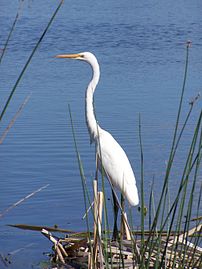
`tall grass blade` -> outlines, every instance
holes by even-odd
[[[2,54],[0,56],[0,65],[2,61],[2,60],[7,49],[8,45],[9,42],[11,37],[16,25],[18,19],[20,14],[20,12],[22,9],[22,8],[24,1],[22,0],[19,1],[19,6],[17,11],[16,16],[14,20],[10,30],[8,36],[4,45],[4,48],[2,50]]]
[[[18,111],[17,111],[12,119],[9,124],[4,131],[0,137],[0,145],[2,144],[8,133],[11,128],[22,111],[29,99],[31,95],[30,93],[30,95],[26,97],[26,98],[19,108]]]
[[[173,138],[168,162],[166,172],[162,189],[159,201],[157,207],[155,216],[151,227],[150,234],[148,237],[146,244],[145,250],[149,248],[149,257],[147,261],[147,267],[149,266],[150,254],[151,256],[154,246],[154,235],[153,231],[155,230],[158,223],[159,218],[162,207],[163,200],[165,199],[170,174],[177,148],[176,146],[179,142],[179,139],[177,141],[177,136],[178,131],[179,127],[179,122],[181,114],[182,106],[184,95],[187,76],[189,59],[189,53],[190,43],[187,43],[186,48],[186,55],[185,66],[183,82],[180,98],[179,106],[178,109],[176,123],[175,125]],[[162,226],[160,230],[163,230]],[[177,143],[176,145],[176,139]]]
[[[177,212],[177,208],[179,208],[178,218],[177,223],[177,234],[175,238],[174,237],[175,244],[176,242],[175,248],[177,248],[180,229],[182,221],[182,216],[184,205],[184,197],[186,193],[186,189],[190,174],[191,174],[193,168],[197,161],[196,157],[193,162],[192,162],[197,140],[198,135],[200,130],[202,115],[202,113],[201,113],[198,120],[194,133],[192,141],[184,169],[181,181],[177,195],[175,200],[173,204],[172,205],[167,217],[165,219],[164,223],[161,228],[163,230],[170,215],[173,212],[171,219],[171,221],[168,234],[168,238],[169,238],[171,233],[175,218]],[[167,249],[168,243],[168,239],[165,245],[163,256],[164,258]],[[179,205],[179,203],[181,196],[182,194],[182,200]],[[176,253],[173,248],[174,254],[176,254]],[[162,267],[162,263],[161,261],[161,265]]]
[[[100,137],[98,125],[97,123],[98,144],[96,147],[97,147],[99,152],[99,156],[98,157],[98,152],[96,152],[96,171],[95,180],[99,181],[98,180],[99,172],[100,169],[101,175],[101,185],[103,196],[104,200],[103,198],[104,218],[104,233],[101,234],[102,239],[101,237],[100,239],[99,237],[100,243],[103,238],[103,256],[105,263],[107,269],[109,267],[108,262],[109,264],[109,259],[110,258],[112,257],[111,247],[110,236],[110,230],[108,214],[107,205],[106,201],[107,201],[106,197],[105,184],[105,180],[106,174],[102,165],[102,152],[100,142]],[[111,254],[109,258],[108,253],[108,247]],[[94,111],[95,117],[96,119],[96,114],[95,107],[94,105]],[[100,159],[99,157],[100,155]]]
[[[52,16],[47,25],[45,29],[35,46],[30,55],[21,72],[17,80],[12,89],[8,98],[0,115],[0,121],[1,121],[11,100],[14,93],[15,93],[16,89],[24,74],[34,55],[36,51],[41,43],[49,28],[53,21],[61,6],[64,0],[61,0],[58,6]]]
[[[74,143],[78,163],[79,167],[80,174],[82,185],[84,200],[84,204],[86,215],[86,220],[87,232],[90,248],[90,252],[92,256],[93,254],[93,247],[91,241],[91,236],[89,220],[88,215],[88,202],[90,206],[90,200],[89,195],[86,184],[86,180],[84,172],[83,166],[78,149],[76,140],[76,136],[71,111],[70,105],[68,105],[68,107],[70,118],[72,131]],[[92,265],[94,269],[95,268],[95,264],[93,263]],[[91,211],[94,218],[93,210],[91,210]]]
[[[174,156],[173,152],[175,147],[177,135],[178,129],[181,113],[183,101],[185,89],[187,77],[189,61],[189,50],[191,45],[190,41],[187,41],[186,48],[186,54],[185,65],[184,76],[182,88],[178,110],[176,122],[174,133],[173,142],[172,144],[170,157],[174,157]]]
[[[88,206],[87,202],[86,185],[86,180],[84,172],[83,166],[78,149],[76,140],[76,136],[73,122],[73,118],[72,117],[70,105],[68,105],[69,114],[71,123],[72,132],[74,143],[77,159],[79,167],[79,168],[82,184],[84,198],[84,202],[86,215],[86,220],[87,228],[89,235],[89,240],[90,238],[90,229],[88,215]]]
[[[145,227],[144,222],[145,216],[145,212],[144,195],[144,159],[143,148],[142,141],[141,118],[139,114],[139,137],[140,149],[141,167],[141,202],[141,237],[141,243],[140,254],[142,259],[141,264],[142,266],[145,262],[144,261],[144,243],[145,237],[144,233]],[[142,268],[144,267],[139,267]]]
[[[182,192],[180,197],[179,204],[179,206],[178,203],[176,203],[174,212],[176,212],[178,206],[178,213],[176,232],[176,244],[175,248],[179,247],[178,246],[178,240],[179,236],[178,236],[181,230],[182,223],[182,219],[184,211],[185,202],[187,195],[187,187],[189,180],[190,174],[193,167],[191,164],[192,164],[193,157],[195,150],[198,134],[198,133],[200,126],[200,120],[197,128],[196,126],[196,131],[195,131],[192,143],[189,151],[187,160],[185,166],[183,174],[181,181],[180,188],[182,185]],[[170,229],[171,230],[175,216],[173,213],[172,221]],[[176,254],[175,250],[173,249],[175,254]],[[191,190],[194,191],[194,189]]]
[[[198,176],[199,171],[201,163],[202,153],[202,127],[201,130],[198,148],[198,158],[195,167],[194,178],[192,186],[192,191],[191,189],[190,197],[188,205],[187,216],[185,224],[184,234],[189,230],[191,221],[193,205],[194,193],[196,187],[196,183]],[[202,189],[202,183],[200,189],[198,202],[197,209],[196,217],[198,217],[199,216],[201,199]],[[199,236],[196,236],[194,241],[194,245],[196,246],[199,245]],[[184,256],[185,257],[187,253],[187,248],[185,248],[184,253],[185,253]],[[196,220],[196,226],[199,225],[200,221]],[[183,261],[183,267],[185,264],[185,258]],[[194,250],[192,257],[192,260],[195,252]],[[183,242],[185,240],[184,236],[183,238]]]

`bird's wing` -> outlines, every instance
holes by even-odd
[[[104,169],[106,173],[110,179],[112,184],[120,190],[125,196],[128,200],[130,204],[135,205],[139,203],[135,177],[132,168],[126,154],[122,148],[114,138],[111,134],[106,131],[101,129],[99,132],[99,139],[97,142],[97,153]]]

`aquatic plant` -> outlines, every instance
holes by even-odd
[[[94,235],[93,239],[89,226],[88,213],[86,218],[88,239],[86,242],[90,243],[89,257],[86,261],[91,268],[111,268],[111,266],[118,268],[200,268],[202,261],[201,255],[202,250],[199,246],[201,242],[200,232],[202,227],[200,213],[201,191],[196,190],[196,184],[201,166],[202,146],[202,112],[200,112],[196,120],[191,142],[189,146],[187,155],[184,157],[185,163],[182,172],[180,183],[176,192],[175,199],[171,201],[169,195],[169,186],[172,170],[175,164],[175,160],[178,149],[185,130],[187,126],[194,106],[198,96],[191,101],[189,109],[183,123],[180,123],[189,63],[189,52],[191,43],[187,41],[186,48],[186,56],[183,82],[172,142],[164,179],[163,185],[159,200],[154,199],[154,184],[152,184],[150,195],[148,210],[149,222],[149,227],[146,227],[145,220],[147,214],[147,210],[144,197],[145,193],[144,182],[144,156],[141,125],[142,127],[141,118],[139,118],[139,138],[140,144],[141,174],[140,204],[141,220],[141,228],[140,232],[132,229],[132,220],[129,224],[124,215],[124,210],[119,203],[121,209],[122,221],[123,226],[125,221],[125,229],[120,230],[120,239],[117,245],[110,241],[109,228],[109,222],[107,214],[107,208],[103,208],[106,211],[103,226],[102,233],[96,230],[100,230],[101,220],[97,213],[100,209],[97,200],[97,194],[94,190],[94,211],[92,208],[89,191],[86,184],[86,180],[84,176],[83,167],[76,143],[76,137],[70,107],[69,111],[75,145],[83,187],[85,207],[87,213],[89,207],[94,221]],[[193,198],[198,195],[198,204],[195,219],[192,214],[193,204]],[[106,206],[106,195],[104,179],[104,171],[102,174],[102,190],[104,198],[104,203]],[[125,233],[129,234],[127,240],[123,238]],[[183,216],[187,216],[185,222]],[[137,238],[140,234],[140,239]]]

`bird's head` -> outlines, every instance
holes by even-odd
[[[63,54],[57,55],[54,57],[59,58],[66,59],[64,58],[73,59],[84,61],[85,61],[91,64],[95,62],[97,62],[97,60],[95,56],[90,52],[80,52],[82,53],[70,54]]]

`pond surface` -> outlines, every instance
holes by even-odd
[[[124,148],[135,171],[138,188],[140,188],[140,151],[138,133],[138,119],[141,114],[145,166],[145,196],[148,203],[148,200],[152,179],[155,178],[155,198],[158,199],[168,158],[183,79],[186,49],[186,40],[192,40],[189,69],[183,107],[183,119],[189,108],[189,101],[201,91],[202,85],[202,19],[201,15],[202,3],[198,0],[188,1],[184,0],[174,1],[128,1],[83,1],[79,0],[72,3],[65,1],[34,57],[18,87],[0,127],[1,134],[27,96],[31,94],[30,98],[23,110],[1,145],[0,154],[1,179],[0,184],[0,212],[29,194],[48,184],[47,187],[6,214],[0,220],[0,251],[4,256],[11,252],[12,268],[40,268],[39,263],[45,259],[42,252],[50,250],[50,244],[40,233],[17,230],[5,225],[20,223],[51,226],[56,224],[63,228],[79,231],[85,230],[85,222],[82,218],[84,207],[82,188],[72,135],[68,106],[70,104],[75,128],[77,142],[89,188],[95,173],[94,146],[90,144],[84,116],[84,101],[85,89],[91,76],[91,70],[87,64],[76,61],[55,60],[53,56],[60,53],[70,53],[90,51],[96,55],[101,67],[101,79],[95,94],[95,103],[97,118],[101,126],[112,134]],[[46,26],[59,1],[23,1],[18,20],[0,67],[0,105],[1,109],[25,63]],[[195,107],[180,146],[170,186],[171,200],[179,182],[186,155],[197,117],[201,109],[201,98]],[[19,1],[10,1],[2,0],[0,12],[1,31],[0,36],[0,49],[3,47],[18,9]],[[134,226],[140,226],[140,216],[135,207],[134,212]],[[107,196],[110,197],[110,189],[107,184]],[[200,186],[201,174],[197,185]]]

